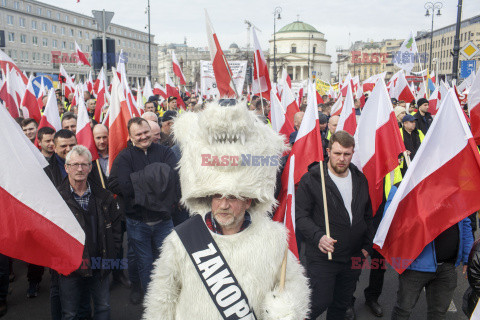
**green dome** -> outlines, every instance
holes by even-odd
[[[319,31],[315,29],[312,25],[305,23],[301,21],[296,21],[294,22],[289,24],[280,29],[277,33],[297,32],[312,32],[319,33]]]

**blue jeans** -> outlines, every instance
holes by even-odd
[[[75,274],[67,276],[59,275],[59,280],[60,297],[62,309],[62,320],[73,320],[79,318],[79,313],[82,308],[82,303],[85,303],[84,298],[85,292],[88,291],[92,298],[94,306],[94,320],[110,320],[110,306],[109,302],[110,298],[109,283],[109,279],[108,275],[102,277],[100,271],[94,271],[93,276],[91,277],[83,277]]]
[[[150,276],[152,269],[153,262],[157,259],[160,253],[160,249],[165,239],[173,229],[173,223],[171,219],[163,221],[152,226],[137,220],[127,218],[126,220],[128,241],[132,248],[135,255],[140,281],[144,292],[146,292],[150,280]]]

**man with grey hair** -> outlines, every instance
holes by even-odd
[[[146,111],[142,116],[142,118],[148,121],[153,121],[158,123],[158,119],[157,115],[153,112],[149,111]]]
[[[68,276],[60,275],[58,279],[63,320],[71,320],[79,318],[79,310],[89,306],[82,306],[85,301],[82,297],[85,292],[89,292],[93,300],[94,312],[94,319],[110,319],[110,297],[108,276],[111,270],[120,268],[126,264],[122,261],[115,261],[117,254],[121,247],[121,219],[119,207],[111,192],[87,181],[88,176],[92,169],[92,157],[90,151],[84,146],[76,145],[66,154],[65,167],[67,178],[57,188],[60,194],[78,221],[85,233],[85,245],[81,264],[79,268]]]

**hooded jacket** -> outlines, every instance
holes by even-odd
[[[349,164],[352,180],[352,223],[350,223],[349,215],[337,186],[329,176],[327,163],[324,167],[326,194],[330,227],[330,237],[337,240],[332,257],[333,261],[347,263],[353,257],[362,256],[361,250],[364,249],[371,254],[374,231],[372,209],[367,180],[354,164]],[[318,247],[320,239],[326,234],[320,168],[320,164],[311,164],[307,173],[302,177],[296,192],[295,206],[296,212],[296,228],[306,238],[306,258],[312,261],[327,260],[327,254],[322,253]]]

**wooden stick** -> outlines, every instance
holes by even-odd
[[[99,161],[99,159],[96,159],[97,168],[98,170],[101,182],[103,188],[106,189],[105,183],[103,177],[103,175]]]
[[[403,152],[407,166],[407,167],[411,167],[410,166],[411,161],[409,156],[406,151]]]
[[[280,292],[284,290],[285,285],[286,271],[287,259],[289,248],[288,250],[288,245],[287,245],[282,263],[281,270],[280,281],[279,288]]]
[[[326,236],[330,238],[330,233],[329,222],[328,211],[326,193],[325,185],[324,166],[324,161],[320,161],[320,169],[322,188],[323,199],[324,209],[325,222],[326,232]],[[332,253],[328,251],[328,260],[332,260]]]

